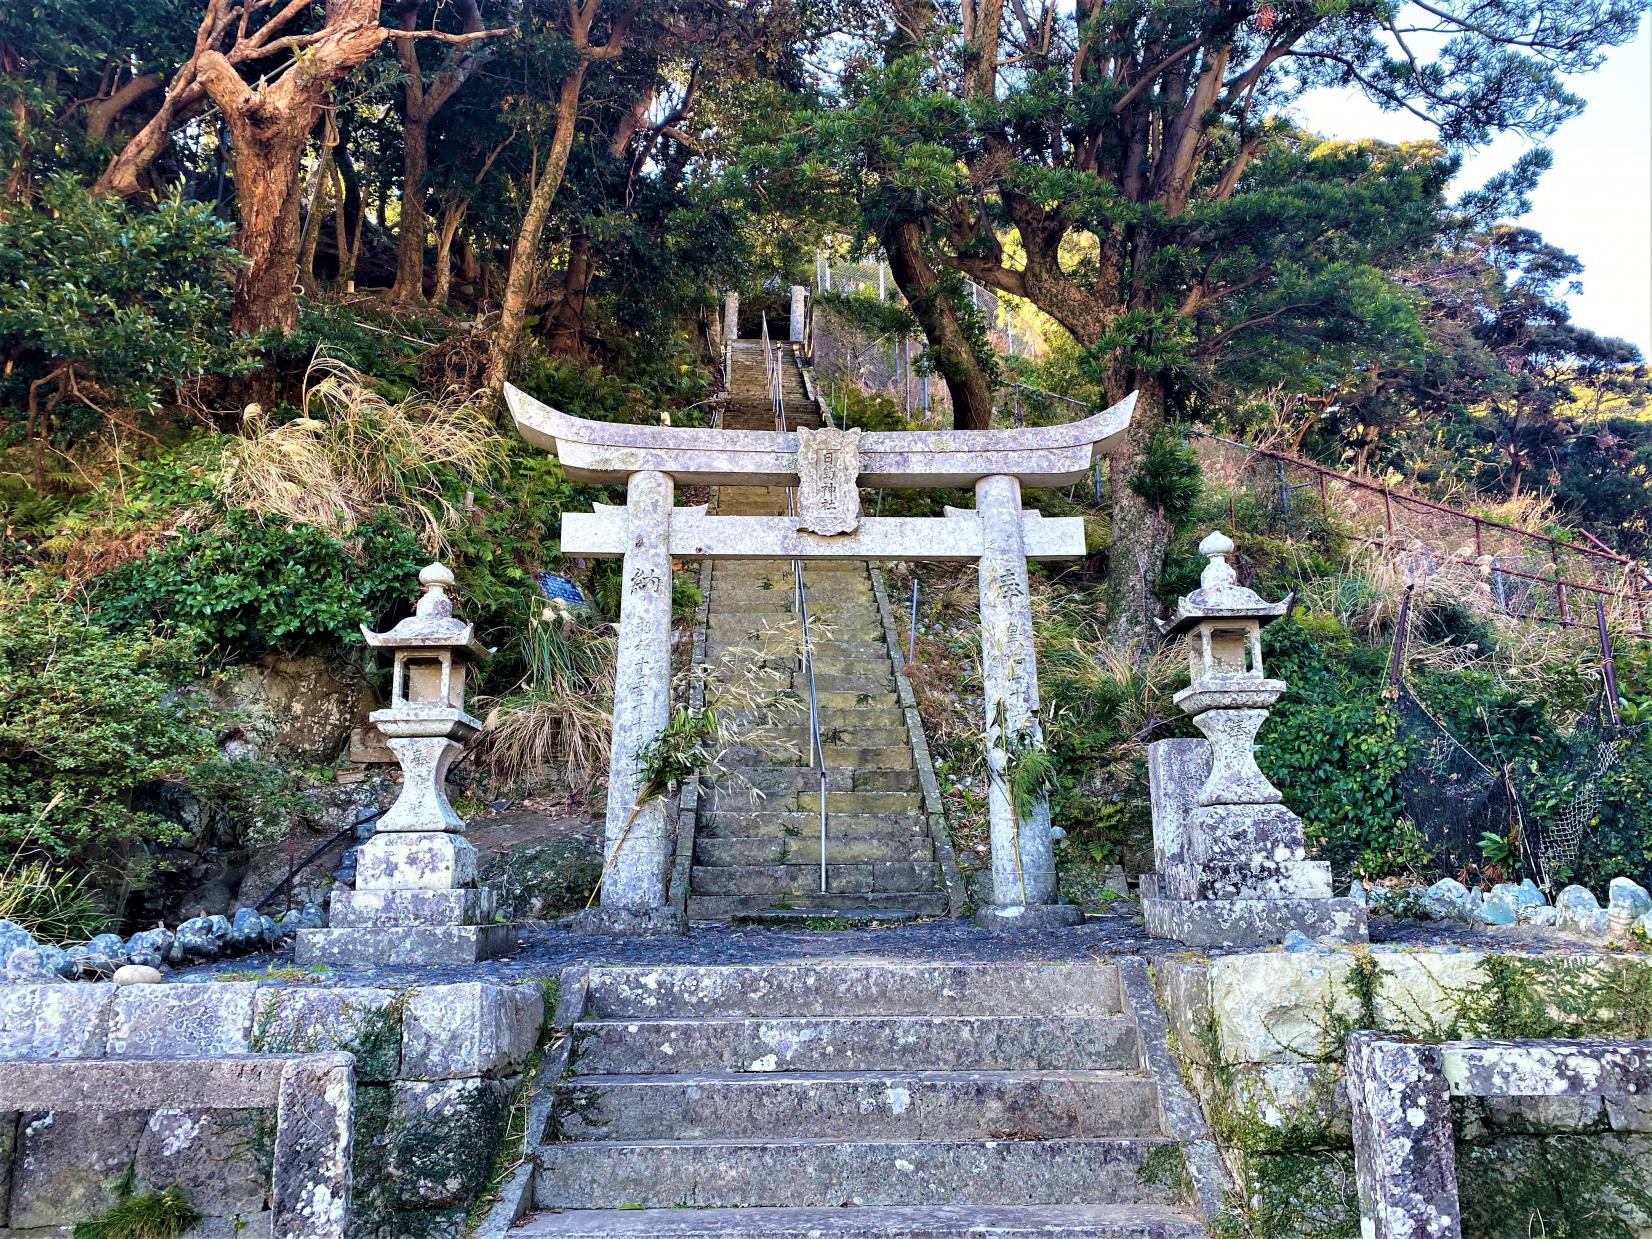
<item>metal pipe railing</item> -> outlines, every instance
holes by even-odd
[[[799,618],[802,646],[803,670],[806,676],[809,719],[809,763],[817,777],[820,851],[820,894],[828,894],[827,788],[828,784],[818,703],[810,621],[802,560],[793,559],[795,609]],[[789,430],[786,418],[780,348],[772,343],[765,313],[761,323],[761,338],[765,362],[765,370],[777,429],[784,434]],[[797,515],[795,486],[787,485],[787,515]]]

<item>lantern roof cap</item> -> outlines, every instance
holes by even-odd
[[[366,642],[373,647],[399,649],[407,648],[448,649],[473,661],[481,661],[492,654],[474,639],[474,625],[453,615],[452,601],[445,590],[455,582],[451,570],[439,562],[432,562],[420,571],[418,578],[424,590],[412,614],[384,633],[373,632],[364,624],[360,627]]]
[[[1292,599],[1276,603],[1267,602],[1251,589],[1238,583],[1236,572],[1226,559],[1235,549],[1234,541],[1220,530],[1210,532],[1200,543],[1198,549],[1209,561],[1202,572],[1200,586],[1189,594],[1179,599],[1175,615],[1168,621],[1159,623],[1160,630],[1169,637],[1192,630],[1205,620],[1226,619],[1254,619],[1263,626],[1285,615]]]

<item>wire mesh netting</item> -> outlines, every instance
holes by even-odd
[[[1397,702],[1397,731],[1406,748],[1408,761],[1401,778],[1400,794],[1406,813],[1433,850],[1443,868],[1457,873],[1480,860],[1479,841],[1486,833],[1523,836],[1518,798],[1510,796],[1510,784],[1503,771],[1487,765],[1449,733],[1404,682],[1400,683]]]
[[[1652,724],[1625,725],[1616,721],[1602,696],[1571,732],[1555,737],[1556,754],[1538,770],[1511,763],[1490,764],[1458,740],[1402,680],[1397,695],[1398,732],[1406,747],[1408,761],[1400,777],[1400,791],[1406,814],[1430,846],[1442,871],[1456,875],[1484,863],[1481,840],[1489,835],[1514,842],[1520,867],[1549,892],[1573,879],[1581,865],[1604,866],[1645,881],[1645,811],[1634,796],[1622,794],[1621,781],[1636,782],[1637,776],[1625,763],[1652,764]]]

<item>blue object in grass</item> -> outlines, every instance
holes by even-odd
[[[587,601],[576,583],[567,577],[557,574],[542,571],[535,574],[536,581],[545,597],[549,599],[560,599],[572,605],[584,605]]]

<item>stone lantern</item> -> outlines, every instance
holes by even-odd
[[[1187,638],[1191,684],[1174,698],[1207,739],[1158,741],[1148,747],[1157,874],[1142,877],[1143,913],[1150,933],[1199,946],[1238,946],[1280,941],[1292,929],[1320,938],[1362,942],[1365,937],[1364,909],[1351,899],[1332,899],[1329,865],[1306,859],[1302,824],[1255,763],[1255,736],[1287,684],[1266,678],[1262,665],[1261,628],[1287,613],[1289,602],[1269,603],[1241,584],[1228,560],[1235,543],[1218,531],[1202,540],[1198,551],[1208,559],[1199,588],[1180,600],[1174,617],[1160,626],[1166,636]]]
[[[447,770],[481,726],[464,708],[467,669],[490,656],[474,639],[474,626],[455,617],[447,589],[455,579],[445,566],[434,562],[418,574],[424,591],[412,615],[384,634],[361,629],[369,646],[393,651],[391,704],[369,716],[401,763],[403,782],[397,800],[377,823],[374,836],[358,849],[356,889],[333,892],[329,929],[300,931],[296,949],[297,963],[468,963],[502,953],[512,944],[510,928],[493,923],[492,891],[476,886],[477,852],[464,835],[467,825],[447,799],[444,786]]]

